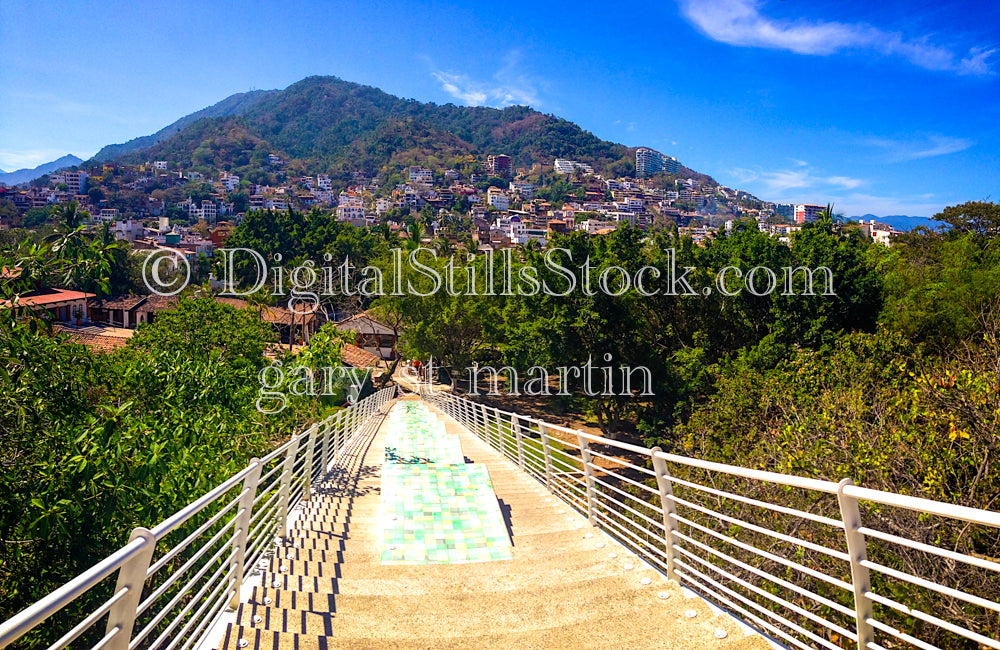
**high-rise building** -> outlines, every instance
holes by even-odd
[[[797,224],[801,224],[816,221],[820,212],[825,211],[826,207],[821,205],[801,204],[794,205],[794,222]]]
[[[636,150],[636,178],[644,178],[656,173],[664,172],[670,174],[675,174],[679,173],[679,163],[677,158],[664,155],[657,151],[644,147],[642,147]]]
[[[487,158],[487,169],[490,174],[495,177],[506,177],[510,175],[512,170],[512,157],[505,155],[499,154],[497,155],[489,155]]]

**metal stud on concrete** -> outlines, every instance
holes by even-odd
[[[240,638],[238,642],[238,646],[241,648],[245,648],[249,646],[249,641],[244,638]]]
[[[685,613],[686,618],[694,618],[698,615],[697,614],[696,610],[692,609],[688,609]]]
[[[716,638],[720,639],[724,639],[728,636],[727,632],[723,629],[720,628],[715,630],[714,634]]]
[[[663,599],[668,599],[670,596],[670,592],[666,591],[662,591],[658,593],[658,598]]]
[[[645,577],[641,578],[640,583],[643,585],[648,585],[652,582],[650,578],[648,577]]]

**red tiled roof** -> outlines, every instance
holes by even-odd
[[[93,299],[87,303],[89,307],[95,309],[119,309],[130,310],[143,304],[148,298],[148,296],[134,295],[121,295],[119,296],[113,296],[98,300]]]
[[[19,303],[23,306],[28,306],[32,305],[41,306],[62,302],[85,299],[94,295],[83,292],[51,288],[44,288],[20,296]],[[2,301],[0,306],[8,306],[10,301]]]
[[[380,360],[378,356],[368,351],[353,345],[345,343],[342,348],[341,353],[343,361],[348,365],[358,368],[366,368],[376,366]]]
[[[126,345],[130,337],[101,335],[89,332],[81,331],[58,325],[54,325],[54,331],[65,335],[79,343],[83,344],[92,350],[107,353]]]
[[[265,322],[282,325],[289,325],[294,321],[296,325],[300,325],[313,322],[316,317],[314,313],[295,313],[283,307],[273,306],[263,306],[262,311],[262,317]],[[251,306],[246,300],[235,298],[216,296],[215,301],[240,309],[252,309],[257,310],[257,306]],[[307,303],[299,303],[304,306]]]

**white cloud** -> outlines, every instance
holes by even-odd
[[[862,142],[881,150],[881,159],[887,162],[903,162],[951,154],[963,151],[973,146],[975,142],[969,139],[933,134],[929,135],[902,139],[880,138],[868,138]]]
[[[525,73],[519,50],[514,50],[507,55],[503,66],[495,73],[491,81],[479,81],[471,78],[466,74],[453,71],[433,70],[430,74],[439,81],[443,90],[456,99],[463,103],[476,106],[487,105],[501,107],[515,105],[541,106],[538,88],[543,82]]]
[[[682,15],[706,35],[714,40],[732,45],[786,50],[800,54],[815,55],[828,55],[849,49],[861,49],[904,58],[913,64],[929,70],[954,72],[959,74],[980,75],[994,74],[988,59],[996,53],[996,48],[972,47],[965,55],[929,42],[929,37],[908,38],[901,34],[882,30],[866,24],[800,20],[795,21],[779,20],[763,15],[760,10],[763,3],[759,0],[680,0]]]
[[[436,71],[431,73],[442,84],[442,88],[452,96],[466,104],[477,106],[485,104],[488,97],[486,93],[477,87],[473,87],[467,77],[457,74],[440,71]]]
[[[748,189],[762,199],[784,203],[815,202],[825,197],[868,185],[867,180],[840,175],[825,175],[809,166],[805,161],[793,160],[796,167],[792,169],[771,170],[736,168],[729,171],[736,187]]]

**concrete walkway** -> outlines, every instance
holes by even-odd
[[[345,454],[343,465],[320,484],[291,527],[288,538],[250,598],[238,611],[236,623],[229,627],[219,649],[396,648],[665,648],[688,649],[716,648],[765,650],[770,647],[759,635],[748,636],[733,619],[713,613],[699,598],[687,598],[677,584],[670,583],[543,489],[537,483],[450,418],[430,407],[449,435],[458,436],[465,459],[486,468],[511,541],[511,559],[461,563],[383,564],[382,471],[386,456],[388,418],[377,431]]]

